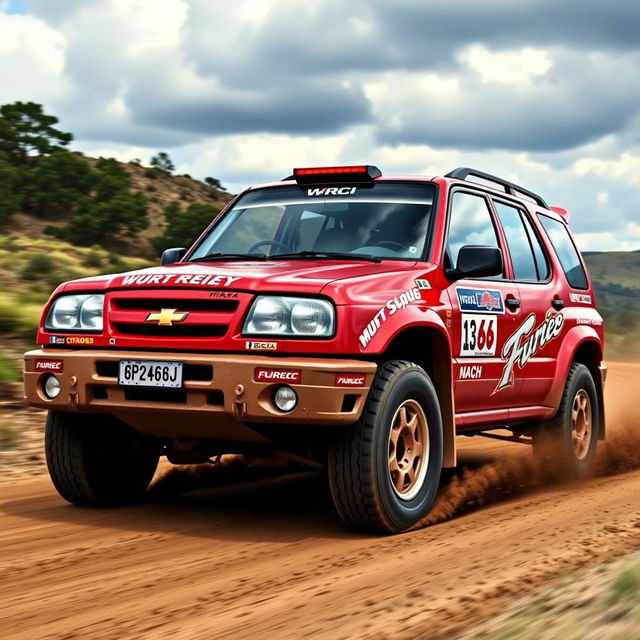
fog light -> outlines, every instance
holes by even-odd
[[[284,412],[289,412],[293,410],[297,404],[298,400],[296,392],[290,386],[281,386],[276,391],[274,395],[274,402],[278,409]]]
[[[45,394],[48,398],[52,399],[56,398],[59,394],[61,389],[59,379],[54,375],[48,375],[44,380],[43,385],[43,389]]]

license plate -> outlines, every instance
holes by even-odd
[[[118,384],[124,386],[137,386],[158,387],[181,388],[183,375],[183,362],[156,361],[122,360],[119,364],[119,373]]]

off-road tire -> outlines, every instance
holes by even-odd
[[[47,418],[45,437],[46,460],[50,476],[57,491],[64,499],[73,504],[94,507],[120,506],[134,502],[140,498],[147,488],[157,467],[159,455],[154,442],[111,416],[50,411]]]
[[[362,530],[386,533],[396,533],[408,529],[420,521],[431,509],[438,489],[442,467],[443,443],[441,414],[436,392],[429,377],[422,368],[413,363],[399,360],[391,360],[381,364],[375,377],[359,423],[348,428],[330,444],[328,459],[328,473],[332,496],[339,515],[348,526]],[[428,438],[428,451],[423,458],[426,468],[423,480],[413,488],[416,494],[404,500],[399,496],[390,472],[390,436],[394,422],[403,405],[422,409],[427,422]]]
[[[592,476],[595,470],[596,451],[599,434],[600,409],[596,387],[590,371],[583,363],[572,363],[557,414],[552,420],[539,426],[533,433],[533,445],[535,454],[542,464],[545,472],[554,479],[564,481],[579,480]],[[575,434],[574,416],[576,409],[582,404],[586,404],[590,412],[589,441],[579,442],[580,438],[574,438]]]

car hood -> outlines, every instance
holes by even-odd
[[[125,273],[84,278],[66,283],[62,289],[67,292],[78,291],[94,291],[148,288],[159,289],[182,289],[197,288],[282,293],[295,293],[318,294],[330,283],[347,279],[369,278],[381,274],[400,273],[414,269],[416,262],[383,261],[379,263],[350,261],[310,259],[306,260],[258,261],[236,261],[205,263],[182,263],[133,271]]]

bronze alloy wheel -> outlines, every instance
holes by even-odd
[[[388,456],[388,469],[391,482],[394,491],[399,498],[406,501],[411,500],[420,491],[427,473],[429,454],[429,434],[427,418],[424,411],[419,403],[412,399],[407,399],[399,406],[394,415],[389,435]]]
[[[585,389],[580,389],[574,399],[571,412],[572,438],[574,452],[578,460],[583,460],[586,456],[589,450],[592,436],[592,412],[591,403],[589,395]]]

